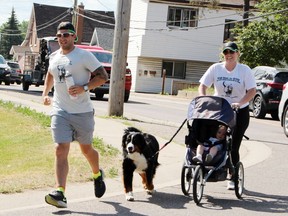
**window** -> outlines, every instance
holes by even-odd
[[[103,52],[92,51],[93,54],[98,60],[99,61],[103,63],[112,63],[112,55],[111,53],[107,53]]]
[[[198,11],[197,9],[178,8],[174,7],[169,7],[168,11],[168,15],[167,26],[174,26],[183,28],[184,27],[197,27],[198,23],[197,21]]]
[[[235,22],[234,21],[236,20],[230,20],[226,19],[225,22],[226,23],[224,27],[224,36],[223,40],[224,42],[228,40],[231,41],[235,40],[234,39],[234,36],[231,31],[235,26]],[[231,23],[232,22],[234,23]]]
[[[166,72],[166,77],[175,78],[184,79],[186,74],[186,62],[174,61],[163,61],[162,70],[162,72],[165,68]]]

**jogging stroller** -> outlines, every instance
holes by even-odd
[[[201,96],[193,99],[189,105],[187,119],[188,135],[185,136],[186,152],[181,174],[181,185],[182,191],[187,197],[191,194],[190,190],[192,185],[193,200],[198,205],[202,199],[204,188],[207,182],[226,181],[228,169],[232,172],[232,179],[235,184],[235,195],[240,199],[242,195],[244,187],[244,168],[242,163],[238,162],[236,166],[232,165],[231,154],[232,134],[236,121],[235,112],[231,107],[227,100],[223,98],[214,96]],[[228,128],[225,141],[224,142],[222,150],[218,151],[216,155],[210,163],[198,163],[193,161],[192,159],[196,154],[196,149],[199,142],[202,143],[210,137],[214,136],[220,124],[224,125]],[[204,159],[207,153],[204,151],[203,157]]]

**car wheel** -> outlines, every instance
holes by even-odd
[[[286,105],[286,106],[283,113],[283,127],[284,133],[286,136],[287,138],[288,136],[288,105]]]
[[[9,86],[10,85],[10,81],[5,81],[5,85]]]
[[[265,117],[266,113],[265,107],[264,106],[263,99],[261,95],[257,95],[254,99],[253,104],[253,114],[255,118],[263,119]]]
[[[130,94],[130,91],[125,91],[124,98],[124,102],[128,102]]]
[[[272,111],[270,114],[273,120],[279,120],[278,111],[277,109],[276,111]]]
[[[23,80],[22,87],[22,88],[24,91],[28,91],[29,89],[29,82],[27,82]]]

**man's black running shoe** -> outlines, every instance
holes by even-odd
[[[63,192],[55,190],[55,191],[52,192],[45,196],[45,199],[46,203],[47,203],[54,206],[58,208],[67,208],[67,202],[66,198],[63,193]]]
[[[106,190],[106,188],[104,180],[104,174],[103,170],[100,169],[101,175],[96,179],[94,179],[94,187],[95,195],[98,199],[99,198],[103,196]]]

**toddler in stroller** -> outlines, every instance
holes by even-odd
[[[202,145],[202,143],[198,143],[197,149],[196,152],[196,156],[195,156],[191,159],[195,162],[203,163],[203,158],[202,160],[203,153],[204,151],[209,152],[206,154],[205,163],[208,164],[213,160],[213,158],[216,156],[217,152],[222,150],[223,146],[223,142],[227,141],[226,140],[227,126],[223,125],[219,125],[218,129],[216,133],[215,137],[210,137],[209,140],[205,141]]]
[[[190,195],[190,189],[192,185],[193,198],[196,204],[199,204],[202,198],[204,187],[207,182],[225,181],[227,178],[227,174],[228,168],[233,170],[233,179],[235,183],[235,193],[238,198],[241,198],[243,192],[244,182],[244,171],[243,164],[239,161],[235,167],[231,161],[231,155],[232,135],[235,124],[235,112],[231,107],[227,100],[223,98],[215,96],[200,96],[193,99],[190,104],[188,111],[187,124],[189,132],[185,138],[186,152],[181,174],[181,188],[184,195]],[[207,143],[210,139],[211,146]],[[202,162],[204,157],[206,161]]]

